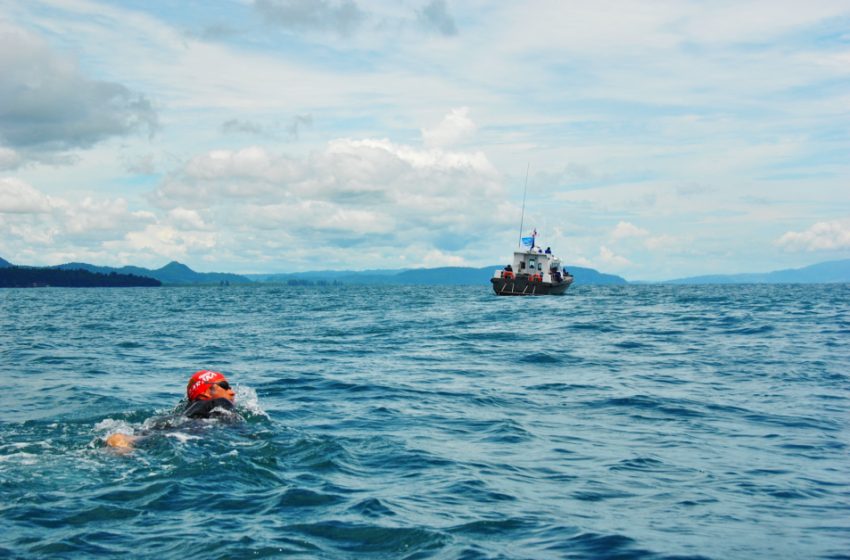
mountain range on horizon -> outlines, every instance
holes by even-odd
[[[113,273],[140,276],[156,279],[165,284],[192,284],[251,283],[252,281],[243,276],[230,273],[199,273],[184,264],[173,261],[158,269],[148,269],[143,267],[133,266],[111,267],[94,265],[86,263],[74,262],[45,267],[27,267],[31,268],[38,268],[68,270],[85,270],[89,272],[104,274]],[[14,265],[0,256],[0,269],[19,265]]]
[[[197,272],[176,260],[158,269],[149,269],[136,266],[108,267],[76,262],[41,268],[70,270],[79,269],[102,274],[114,273],[149,277],[171,285],[278,283],[305,283],[332,282],[350,284],[436,285],[469,285],[486,284],[493,271],[502,267],[498,265],[478,268],[466,267],[445,267],[421,269],[371,270],[359,271],[314,271],[290,273],[262,274],[205,273]],[[590,285],[609,284],[627,284],[626,280],[619,276],[601,273],[593,269],[580,267],[569,267],[577,283]],[[0,257],[0,269],[14,265]]]
[[[723,275],[705,275],[668,280],[661,283],[668,284],[721,284],[766,283],[774,284],[789,283],[841,283],[850,282],[850,259],[827,261],[800,268],[779,270],[765,273],[746,273]]]
[[[492,274],[500,265],[481,267],[446,267],[407,269],[384,269],[357,271],[318,271],[260,274],[208,273],[196,272],[186,265],[175,260],[158,269],[151,269],[135,266],[109,267],[76,262],[47,267],[27,267],[70,270],[80,269],[103,274],[115,273],[149,277],[171,285],[275,283],[300,283],[332,282],[352,284],[437,285],[470,285],[485,284]],[[623,285],[631,283],[652,284],[732,284],[755,283],[839,283],[850,282],[850,259],[819,263],[796,269],[787,269],[764,273],[749,273],[722,275],[705,275],[661,281],[631,282],[617,275],[602,273],[594,269],[575,266],[566,266],[576,279],[576,285]],[[0,269],[17,266],[0,257]]]

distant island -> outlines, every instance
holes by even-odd
[[[227,273],[200,273],[179,262],[173,261],[158,269],[150,269],[134,266],[126,266],[119,268],[107,267],[75,262],[59,265],[53,268],[68,270],[80,269],[103,274],[108,274],[114,272],[120,274],[131,274],[139,276],[144,276],[155,279],[166,285],[215,285],[248,284],[252,281],[243,275]]]
[[[161,282],[155,279],[131,274],[119,274],[114,272],[107,274],[95,273],[84,270],[67,270],[48,268],[5,266],[0,269],[0,288],[69,287],[153,287],[162,286]]]
[[[48,271],[83,271],[101,276],[113,276],[152,279],[159,282],[155,285],[215,285],[248,284],[253,283],[250,279],[236,274],[224,273],[199,273],[185,265],[174,261],[158,269],[150,269],[134,266],[126,266],[118,268],[75,262],[45,267],[15,267],[32,271],[40,271],[46,277],[52,273]],[[17,274],[8,271],[15,266],[0,257],[0,279],[13,274]],[[39,280],[40,285],[48,284],[55,287],[59,285]],[[0,286],[4,285],[1,279]]]
[[[196,272],[184,264],[174,261],[158,269],[150,269],[134,266],[125,266],[118,268],[75,262],[46,267],[34,267],[16,266],[0,257],[0,287],[15,285],[60,286],[57,271],[84,271],[98,276],[77,275],[77,282],[101,282],[101,286],[114,286],[116,282],[138,281],[143,278],[156,280],[163,285],[216,285],[220,286],[271,283],[293,286],[365,285],[474,285],[489,286],[488,280],[501,265],[493,265],[486,267],[453,267],[352,271],[348,270],[258,274],[206,273]],[[707,275],[652,282],[633,282],[639,284],[732,284],[757,283],[850,283],[850,259],[820,263],[797,269],[788,269],[771,272],[723,275]],[[622,277],[579,266],[566,266],[575,278],[575,285],[624,285],[632,283]]]
[[[764,283],[773,284],[814,283],[845,283],[850,282],[850,259],[823,262],[798,269],[786,269],[765,273],[749,273],[722,275],[706,275],[676,279],[653,283],[674,284],[760,284]]]

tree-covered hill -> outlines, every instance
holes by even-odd
[[[154,287],[163,285],[156,279],[128,274],[119,274],[114,272],[107,274],[95,273],[80,269],[66,270],[51,268],[42,268],[9,266],[0,268],[0,288],[58,287]]]

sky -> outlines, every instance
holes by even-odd
[[[522,234],[532,231],[568,265],[587,266],[635,280],[660,280],[701,274],[763,272],[850,257],[850,0],[646,0],[636,1],[282,0],[180,1],[0,0],[0,256],[15,264],[48,265],[77,261],[109,266],[135,265],[158,268],[175,259],[199,271],[250,273],[494,265],[508,262]]]

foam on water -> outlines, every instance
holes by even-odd
[[[242,413],[249,416],[259,416],[268,419],[270,418],[261,405],[256,390],[244,384],[235,385],[237,409]]]
[[[97,556],[179,558],[204,552],[205,557],[390,558],[843,558],[850,549],[850,466],[848,450],[850,286],[681,286],[577,287],[562,298],[497,298],[483,287],[263,287],[0,291],[0,357],[8,390],[0,394],[0,556],[78,558]],[[238,417],[228,420],[190,420],[180,415],[187,376],[201,367],[224,371],[236,388]],[[102,444],[105,437],[117,432],[145,435],[133,453],[113,453]]]
[[[185,443],[191,440],[196,439],[201,439],[201,436],[194,435],[177,432],[171,432],[169,433],[165,433],[166,437],[170,437],[175,439],[182,443]]]

